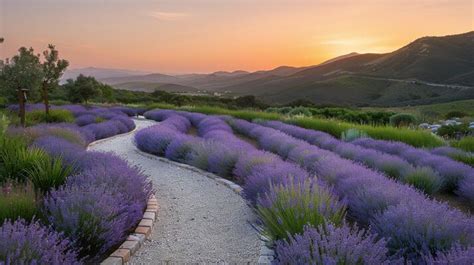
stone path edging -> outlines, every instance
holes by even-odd
[[[111,255],[99,264],[103,265],[118,265],[127,264],[130,260],[131,256],[133,256],[136,252],[151,235],[154,223],[156,220],[157,213],[159,208],[157,200],[154,194],[149,199],[147,203],[147,207],[144,213],[142,218],[134,232],[129,235],[126,240],[121,244],[119,248],[114,251]]]
[[[217,182],[227,187],[240,196],[242,196],[242,187],[229,180],[220,177],[214,174],[192,166],[185,164],[169,160],[169,159],[150,154],[137,149],[135,151],[140,155],[166,163],[189,170],[198,173],[216,181]],[[259,257],[258,264],[270,264],[274,259],[274,251],[270,247],[270,240],[261,233],[262,229],[256,224],[252,224],[255,229],[259,232],[261,244]],[[249,205],[251,209],[255,208],[246,201]]]

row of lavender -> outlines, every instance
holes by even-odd
[[[0,257],[7,264],[69,264],[98,263],[115,247],[125,240],[129,232],[138,224],[146,207],[147,200],[152,191],[151,184],[140,170],[127,164],[124,160],[110,153],[92,152],[86,151],[86,146],[92,141],[132,130],[135,126],[132,120],[120,110],[99,108],[87,109],[81,106],[61,106],[73,113],[79,126],[75,124],[43,124],[23,129],[11,129],[10,134],[22,134],[30,143],[31,148],[41,148],[53,157],[59,158],[74,171],[60,187],[51,189],[46,195],[40,197],[40,218],[30,222],[25,220],[7,221],[0,227]],[[84,124],[84,116],[95,116],[90,123]]]
[[[374,237],[366,235],[363,230],[358,232],[342,222],[344,217],[345,207],[330,190],[321,183],[312,181],[307,172],[294,164],[285,162],[275,155],[257,149],[248,143],[235,137],[231,129],[224,121],[217,117],[209,117],[201,114],[177,112],[163,110],[144,113],[147,118],[162,121],[160,124],[143,130],[137,133],[136,140],[137,145],[141,150],[158,155],[163,155],[170,159],[190,164],[225,177],[235,176],[239,181],[244,182],[244,194],[258,209],[261,214],[270,214],[274,210],[289,211],[298,204],[300,209],[305,210],[304,217],[301,210],[292,219],[282,220],[274,226],[293,227],[295,233],[303,231],[305,223],[290,223],[293,221],[313,219],[315,225],[324,223],[333,229],[335,233],[343,234],[338,244],[327,245],[322,257],[337,259],[332,253],[339,253],[340,257],[346,253],[345,259],[350,263],[354,263],[361,259],[367,264],[380,264],[387,261],[387,249],[383,246],[385,241],[376,241]],[[352,240],[351,247],[360,251],[354,254],[348,249],[340,248],[346,240]],[[199,137],[185,134],[192,124],[198,128]],[[289,231],[284,230],[279,233],[272,233],[275,239],[286,238]],[[271,215],[264,219],[264,225],[271,226],[275,219]],[[295,202],[285,201],[282,197],[291,193]],[[312,211],[309,207],[312,203],[316,207],[320,207],[321,211]],[[287,247],[282,240],[279,247],[285,251]],[[292,261],[282,256],[281,263]],[[316,235],[320,235],[320,231],[313,231]],[[334,227],[333,223],[343,227]],[[309,200],[303,200],[309,195]]]
[[[220,117],[208,116],[202,114],[161,110],[144,113],[147,118],[162,121],[159,125],[140,131],[136,137],[137,146],[144,151],[196,166],[225,177],[233,177],[242,183],[245,196],[255,204],[267,230],[273,233],[275,239],[288,237],[286,233],[296,234],[302,232],[307,221],[314,227],[324,224],[324,228],[307,228],[302,236],[289,237],[289,241],[277,241],[277,253],[281,262],[299,262],[326,259],[334,261],[358,259],[367,264],[378,264],[402,256],[414,261],[433,261],[432,254],[437,253],[439,262],[451,260],[465,261],[474,249],[461,249],[457,244],[468,246],[472,244],[473,238],[464,234],[472,234],[472,220],[458,211],[428,199],[423,195],[406,186],[400,185],[369,169],[352,163],[325,150],[308,148],[308,144],[283,134],[280,138],[274,136],[274,130],[244,121],[226,118],[239,131],[259,140],[260,147],[275,152],[280,156],[262,151],[235,136],[230,128]],[[357,220],[361,226],[370,224],[370,230],[385,236],[378,242],[375,235],[370,235],[348,228],[344,221],[345,202],[349,210],[349,217]],[[408,200],[416,200],[415,206],[427,205],[426,213],[418,213],[409,205]],[[298,248],[298,244],[318,244],[324,251],[320,253],[312,247]],[[192,124],[198,128],[199,137],[186,134]],[[425,220],[440,212],[449,214],[445,219]],[[326,184],[334,185],[337,196]],[[320,178],[312,177],[314,173],[325,175]],[[447,251],[452,247],[450,254],[441,254],[440,251]],[[280,218],[289,215],[293,214],[290,219]],[[278,228],[288,229],[283,234]],[[404,224],[398,222],[407,217]],[[368,175],[366,179],[361,178],[364,174]],[[390,258],[387,254],[396,254]],[[287,158],[287,163],[281,158]],[[295,163],[305,168],[297,167]]]
[[[370,138],[364,138],[356,140],[352,143],[341,141],[326,133],[307,129],[277,121],[257,121],[262,125],[276,129],[297,138],[324,149],[332,151],[345,158],[353,160],[364,164],[369,167],[379,170],[406,183],[411,184],[429,194],[441,191],[449,192],[453,191],[474,206],[474,168],[460,162],[455,161],[447,157],[435,154],[447,149],[438,149],[432,152],[422,149],[418,149],[403,143],[369,139]]]
[[[432,200],[409,186],[401,184],[388,178],[384,175],[336,155],[336,154],[290,136],[280,131],[241,120],[229,119],[228,121],[241,133],[258,141],[261,148],[276,153],[301,166],[331,184],[340,196],[346,198],[350,216],[360,224],[367,224],[373,232],[388,239],[388,245],[390,249],[403,251],[404,256],[414,260],[422,253],[433,253],[446,250],[459,243],[465,246],[471,246],[474,242],[474,220],[456,209],[451,208],[446,204]]]
[[[474,169],[471,167],[462,163],[455,161],[445,156],[439,155],[442,150],[438,149],[432,151],[432,152],[422,149],[415,148],[400,142],[375,140],[368,138],[361,138],[353,141],[354,144],[373,149],[386,153],[398,156],[415,165],[431,167],[446,179],[450,189],[453,189],[458,194],[469,201],[472,207],[474,207]]]

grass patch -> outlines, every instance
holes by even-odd
[[[70,111],[66,110],[50,110],[50,114],[46,114],[43,110],[34,110],[36,111],[31,111],[26,113],[26,125],[28,126],[32,126],[41,123],[70,123],[74,122],[74,117]]]
[[[326,132],[336,137],[340,138],[344,132],[350,129],[357,129],[365,133],[369,136],[375,139],[398,141],[406,143],[416,147],[436,147],[444,145],[444,141],[440,138],[428,132],[424,131],[405,128],[398,128],[387,126],[380,126],[360,125],[343,122],[340,122],[332,120],[327,120],[311,118],[298,118],[289,120],[289,122],[304,128],[317,130]]]
[[[11,183],[5,183],[0,189],[0,223],[3,223],[6,219],[15,220],[18,218],[23,218],[27,220],[31,220],[36,215],[38,211],[35,194],[30,185],[14,185]]]

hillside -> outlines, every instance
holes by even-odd
[[[184,86],[176,84],[163,83],[145,82],[127,82],[113,85],[114,88],[119,89],[133,91],[138,91],[147,92],[151,93],[158,90],[175,93],[195,93],[199,91],[196,88]]]
[[[449,101],[474,98],[474,31],[466,33],[441,37],[423,37],[393,52],[384,54],[365,54],[351,53],[334,58],[315,66],[301,67],[281,66],[271,70],[251,72],[241,71],[228,72],[220,71],[209,74],[164,75],[160,73],[117,76],[99,79],[108,84],[125,89],[147,91],[166,88],[162,85],[167,83],[168,92],[196,91],[223,92],[235,96],[253,94],[270,103],[286,103],[300,99],[310,100],[318,104],[388,106],[440,103]]]

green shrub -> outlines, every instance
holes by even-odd
[[[314,226],[325,225],[329,222],[336,225],[340,225],[344,220],[346,210],[329,191],[325,189],[313,182],[307,181],[304,183],[290,183],[286,185],[270,186],[270,192],[266,193],[264,199],[259,202],[257,206],[257,212],[264,226],[264,233],[274,240],[285,239],[290,235],[301,233],[306,225]]]
[[[454,138],[460,136],[464,136],[470,133],[471,130],[469,128],[467,124],[462,124],[458,125],[444,125],[439,128],[437,132],[438,135],[443,137],[450,138]]]
[[[359,138],[367,137],[368,136],[366,132],[360,130],[358,129],[352,128],[342,133],[341,138],[342,140],[347,141],[349,142]]]
[[[305,116],[309,117],[313,115],[312,114],[310,110],[304,107],[295,107],[297,108],[293,108],[290,112],[289,110],[288,115],[292,116],[296,116],[300,115],[301,116]]]
[[[64,122],[66,123],[70,123],[74,122],[74,117],[70,111],[66,110],[50,110],[50,113],[48,114],[41,110],[34,110],[36,111],[31,111],[26,113],[26,125],[29,126],[35,125],[41,123],[60,123]]]
[[[409,114],[401,113],[400,114],[396,114],[391,116],[390,119],[390,124],[395,127],[406,127],[412,125],[416,122],[416,118],[413,115]]]
[[[460,140],[452,143],[453,146],[470,152],[474,152],[474,136],[466,136],[468,137],[464,137]]]
[[[0,186],[0,223],[3,223],[6,219],[15,220],[18,218],[23,218],[27,220],[31,220],[37,214],[38,210],[34,191],[27,185],[14,185],[11,183],[4,183],[3,186]]]
[[[451,111],[449,112],[445,115],[446,119],[457,118],[455,117],[460,118],[467,116],[467,113],[460,111]]]
[[[73,167],[63,164],[62,160],[57,158],[51,158],[50,156],[46,156],[45,159],[41,160],[34,161],[32,169],[27,170],[27,175],[36,190],[44,194],[53,188],[57,188],[61,185],[65,183],[67,177],[73,173]]]

